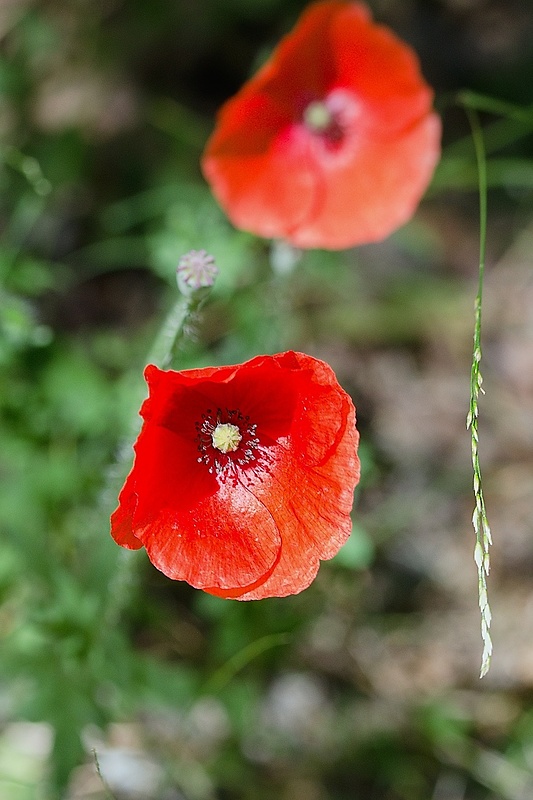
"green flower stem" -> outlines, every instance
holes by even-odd
[[[206,289],[202,289],[187,296],[180,296],[166,317],[149,353],[148,362],[162,368],[170,367],[175,362],[177,346],[182,337],[186,336],[187,327],[192,315],[196,314],[206,297]],[[104,629],[117,624],[134,586],[139,560],[136,556],[137,552],[121,548],[118,553],[116,569],[109,585],[108,590]],[[134,418],[130,427],[131,431],[127,445],[121,447],[112,472],[111,484],[117,491],[106,491],[106,497],[112,494],[115,498],[118,490],[123,484],[131,465],[132,441],[136,439],[140,426],[137,405]]]
[[[473,108],[465,104],[465,110],[469,119],[476,155],[479,177],[480,235],[480,250],[478,288],[475,303],[475,317],[470,388],[470,404],[467,420],[467,426],[471,431],[471,441],[475,505],[472,521],[476,537],[474,557],[478,572],[478,589],[483,649],[480,677],[486,675],[490,667],[492,652],[492,642],[490,634],[491,612],[488,599],[487,580],[490,569],[489,549],[492,541],[485,505],[479,456],[479,437],[478,428],[479,410],[478,406],[479,394],[483,392],[480,366],[482,354],[481,347],[481,318],[486,246],[487,208],[487,181],[486,160],[483,137],[477,114]]]
[[[186,323],[192,312],[197,306],[192,295],[188,297],[181,296],[171,309],[163,323],[148,357],[148,363],[153,364],[162,369],[166,368],[172,363],[174,356],[177,343],[183,334]]]

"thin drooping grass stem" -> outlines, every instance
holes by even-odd
[[[467,427],[471,432],[471,443],[475,505],[472,520],[476,538],[474,557],[478,573],[478,591],[481,616],[481,632],[483,644],[480,677],[484,676],[489,670],[493,648],[490,634],[491,614],[488,598],[487,581],[490,569],[490,558],[489,551],[492,540],[484,499],[479,453],[479,394],[483,392],[481,371],[480,367],[482,355],[481,342],[482,305],[486,250],[487,212],[487,179],[486,158],[482,131],[476,111],[465,104],[465,110],[470,123],[477,161],[479,180],[480,235],[478,287],[475,303],[475,315],[470,386],[470,404],[467,420]]]
[[[96,749],[92,748],[92,753],[97,774],[101,782],[104,793],[105,800],[115,800],[114,795],[111,793],[102,773],[98,756]]]

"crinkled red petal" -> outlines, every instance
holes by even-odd
[[[144,545],[152,562],[169,577],[184,580],[201,589],[206,586],[231,589],[254,584],[268,573],[278,557],[281,541],[276,525],[269,511],[230,474],[224,478],[209,473],[205,464],[198,462],[197,431],[195,425],[205,407],[216,405],[222,398],[208,395],[210,384],[204,380],[193,387],[182,385],[180,378],[183,373],[163,372],[152,367],[147,373],[151,394],[141,409],[146,422],[135,446],[136,456],[134,466],[120,499],[121,504],[114,516],[114,536],[129,547],[137,540]],[[126,535],[127,520],[131,520],[132,535]],[[220,383],[217,388],[228,389],[232,384]],[[133,508],[132,495],[136,501]]]
[[[139,549],[143,546],[141,541],[137,538],[133,532],[133,516],[137,502],[133,473],[130,473],[119,496],[119,506],[111,516],[111,535],[119,545],[129,549]]]
[[[259,584],[270,574],[278,561],[281,547],[281,537],[270,511],[238,482],[227,481],[221,482],[218,492],[183,510],[178,503],[161,511],[138,533],[153,564],[170,578],[186,581],[197,588],[235,592],[243,591],[247,587]]]
[[[119,507],[112,516],[112,534],[118,543],[130,548],[144,545],[153,564],[168,576],[221,596],[251,599],[295,593],[307,587],[316,574],[320,559],[332,558],[349,535],[353,489],[359,478],[354,408],[347,394],[340,388],[331,369],[325,363],[299,353],[290,352],[272,356],[260,356],[240,366],[167,373],[151,366],[145,371],[151,394],[140,409],[145,421],[135,447],[135,463],[119,497]],[[235,408],[257,426],[258,443],[251,460],[218,472],[199,460],[196,422],[206,410]]]
[[[289,442],[278,450],[276,464],[267,481],[254,484],[249,488],[259,500],[268,503],[280,531],[283,543],[279,561],[271,575],[257,587],[242,595],[239,599],[248,600],[297,593],[306,588],[315,577],[321,560],[332,558],[349,537],[352,526],[350,516],[353,500],[353,490],[359,480],[360,466],[357,451],[359,435],[355,427],[355,410],[350,399],[339,386],[332,371],[323,363],[301,356],[314,374],[301,398],[300,414],[296,416]]]

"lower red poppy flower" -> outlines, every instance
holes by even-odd
[[[387,28],[374,22],[364,3],[326,0],[311,5],[265,64],[219,112],[217,125],[203,153],[202,168],[213,192],[234,225],[264,237],[283,238],[297,247],[339,249],[383,239],[411,218],[428,184],[440,155],[440,119],[431,110],[433,92],[422,77],[416,53]]]
[[[272,356],[259,356],[241,365],[182,371],[163,371],[151,365],[144,371],[150,392],[140,411],[145,421],[135,446],[135,462],[119,497],[119,505],[111,519],[111,533],[117,543],[132,550],[144,546],[152,563],[170,578],[181,580],[213,594],[247,600],[298,593],[307,587],[316,576],[320,561],[334,556],[351,532],[350,516],[354,488],[359,479],[358,440],[354,406],[326,363],[300,353],[288,352]]]

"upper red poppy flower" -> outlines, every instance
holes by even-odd
[[[318,571],[319,561],[333,557],[350,534],[353,491],[359,479],[358,440],[354,406],[327,364],[304,354],[289,352],[273,356],[259,356],[241,365],[182,371],[163,371],[151,365],[144,371],[150,393],[140,412],[145,421],[135,446],[136,459],[119,497],[119,506],[112,516],[112,534],[117,543],[128,548],[145,547],[152,563],[170,578],[182,580],[216,595],[249,600],[298,593],[309,585]]]
[[[297,247],[338,249],[383,239],[412,216],[430,180],[440,154],[440,118],[431,111],[433,93],[421,75],[416,53],[387,28],[372,21],[369,11],[363,3],[326,0],[309,6],[291,33],[284,38],[267,63],[219,112],[216,129],[206,146],[201,166],[213,192],[235,226],[262,236],[285,239]]]

